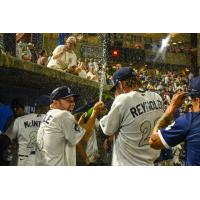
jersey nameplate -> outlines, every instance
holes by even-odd
[[[25,121],[24,123],[24,127],[26,128],[35,127],[40,127],[40,125],[41,121],[38,121],[33,120],[29,121]]]
[[[131,108],[130,111],[133,117],[134,118],[135,118],[143,114],[144,113],[160,109],[164,108],[163,107],[162,101],[158,100],[156,101],[151,101],[145,102],[138,104],[134,107]]]
[[[54,117],[52,115],[48,115],[44,117],[42,121],[43,122],[49,124],[50,120]]]

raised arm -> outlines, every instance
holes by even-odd
[[[167,108],[165,112],[161,117],[156,124],[150,137],[149,143],[152,148],[156,149],[160,149],[164,148],[164,146],[160,138],[158,133],[159,129],[163,128],[170,124],[172,122],[174,113],[175,113],[176,109],[177,109],[182,105],[184,98],[185,97],[187,93],[185,92],[179,92],[174,95],[170,104]]]
[[[104,107],[104,103],[102,102],[98,102],[94,105],[93,110],[93,111],[90,117],[86,123],[84,123],[85,112],[81,117],[80,116],[79,122],[78,122],[80,126],[84,128],[86,131],[85,136],[84,134],[84,138],[85,142],[87,142],[91,135],[95,125],[95,121],[97,116],[101,111],[101,109],[102,111]]]

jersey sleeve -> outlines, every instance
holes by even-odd
[[[111,136],[112,135],[117,132],[118,132],[119,128],[120,128],[121,116],[119,109],[119,104],[114,101],[112,106],[110,112],[100,120],[100,126],[105,135]]]
[[[85,133],[85,129],[84,129],[78,125],[78,124],[73,117],[68,117],[70,116],[63,118],[62,126],[63,132],[64,130],[64,135],[67,141],[68,140],[71,144],[71,145],[75,145],[81,140]]]
[[[19,129],[20,131],[19,126],[19,118],[17,118],[8,128],[5,133],[11,140],[18,138],[17,137]]]
[[[173,147],[185,140],[186,137],[189,129],[190,127],[190,120],[183,116],[178,118],[171,124],[164,129],[161,129],[158,134],[161,140],[161,141],[166,148]]]

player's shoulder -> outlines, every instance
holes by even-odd
[[[138,99],[140,95],[137,91],[132,91],[128,93],[126,93],[120,94],[120,95],[116,97],[114,103],[117,104],[123,104],[123,105],[129,102],[132,102],[133,97],[136,101],[137,97]]]
[[[145,90],[145,94],[152,98],[162,100],[161,96],[157,93],[152,91],[147,90],[146,92]]]
[[[121,94],[116,97],[113,103],[115,105],[117,105],[124,104],[129,98],[128,99],[129,93],[123,93],[125,94]]]
[[[52,109],[54,110],[51,110],[46,114],[51,115],[54,117],[59,118],[67,117],[68,118],[74,117],[73,116],[69,111],[57,109]]]
[[[30,114],[26,114],[22,116],[16,118],[15,121],[23,121],[31,117],[29,116],[32,116],[32,113]]]
[[[16,119],[20,120],[31,119],[29,118],[34,118],[38,115],[35,113],[31,113],[27,114],[17,118]]]
[[[190,127],[190,125],[192,121],[192,113],[190,112],[187,113],[177,118],[175,121],[176,124],[181,126],[184,127],[186,128],[184,129],[189,129]]]

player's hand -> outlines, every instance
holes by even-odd
[[[185,92],[181,91],[181,92],[176,93],[173,97],[170,104],[171,109],[175,110],[180,107],[183,103],[184,101],[184,97],[186,96],[187,92]]]
[[[104,108],[105,106],[103,102],[101,101],[100,101],[96,103],[93,108],[93,112],[95,112],[95,114],[99,114]]]
[[[84,120],[86,115],[87,115],[86,111],[85,113],[83,113],[79,119],[78,124],[82,127],[86,126],[85,125],[85,120]]]

